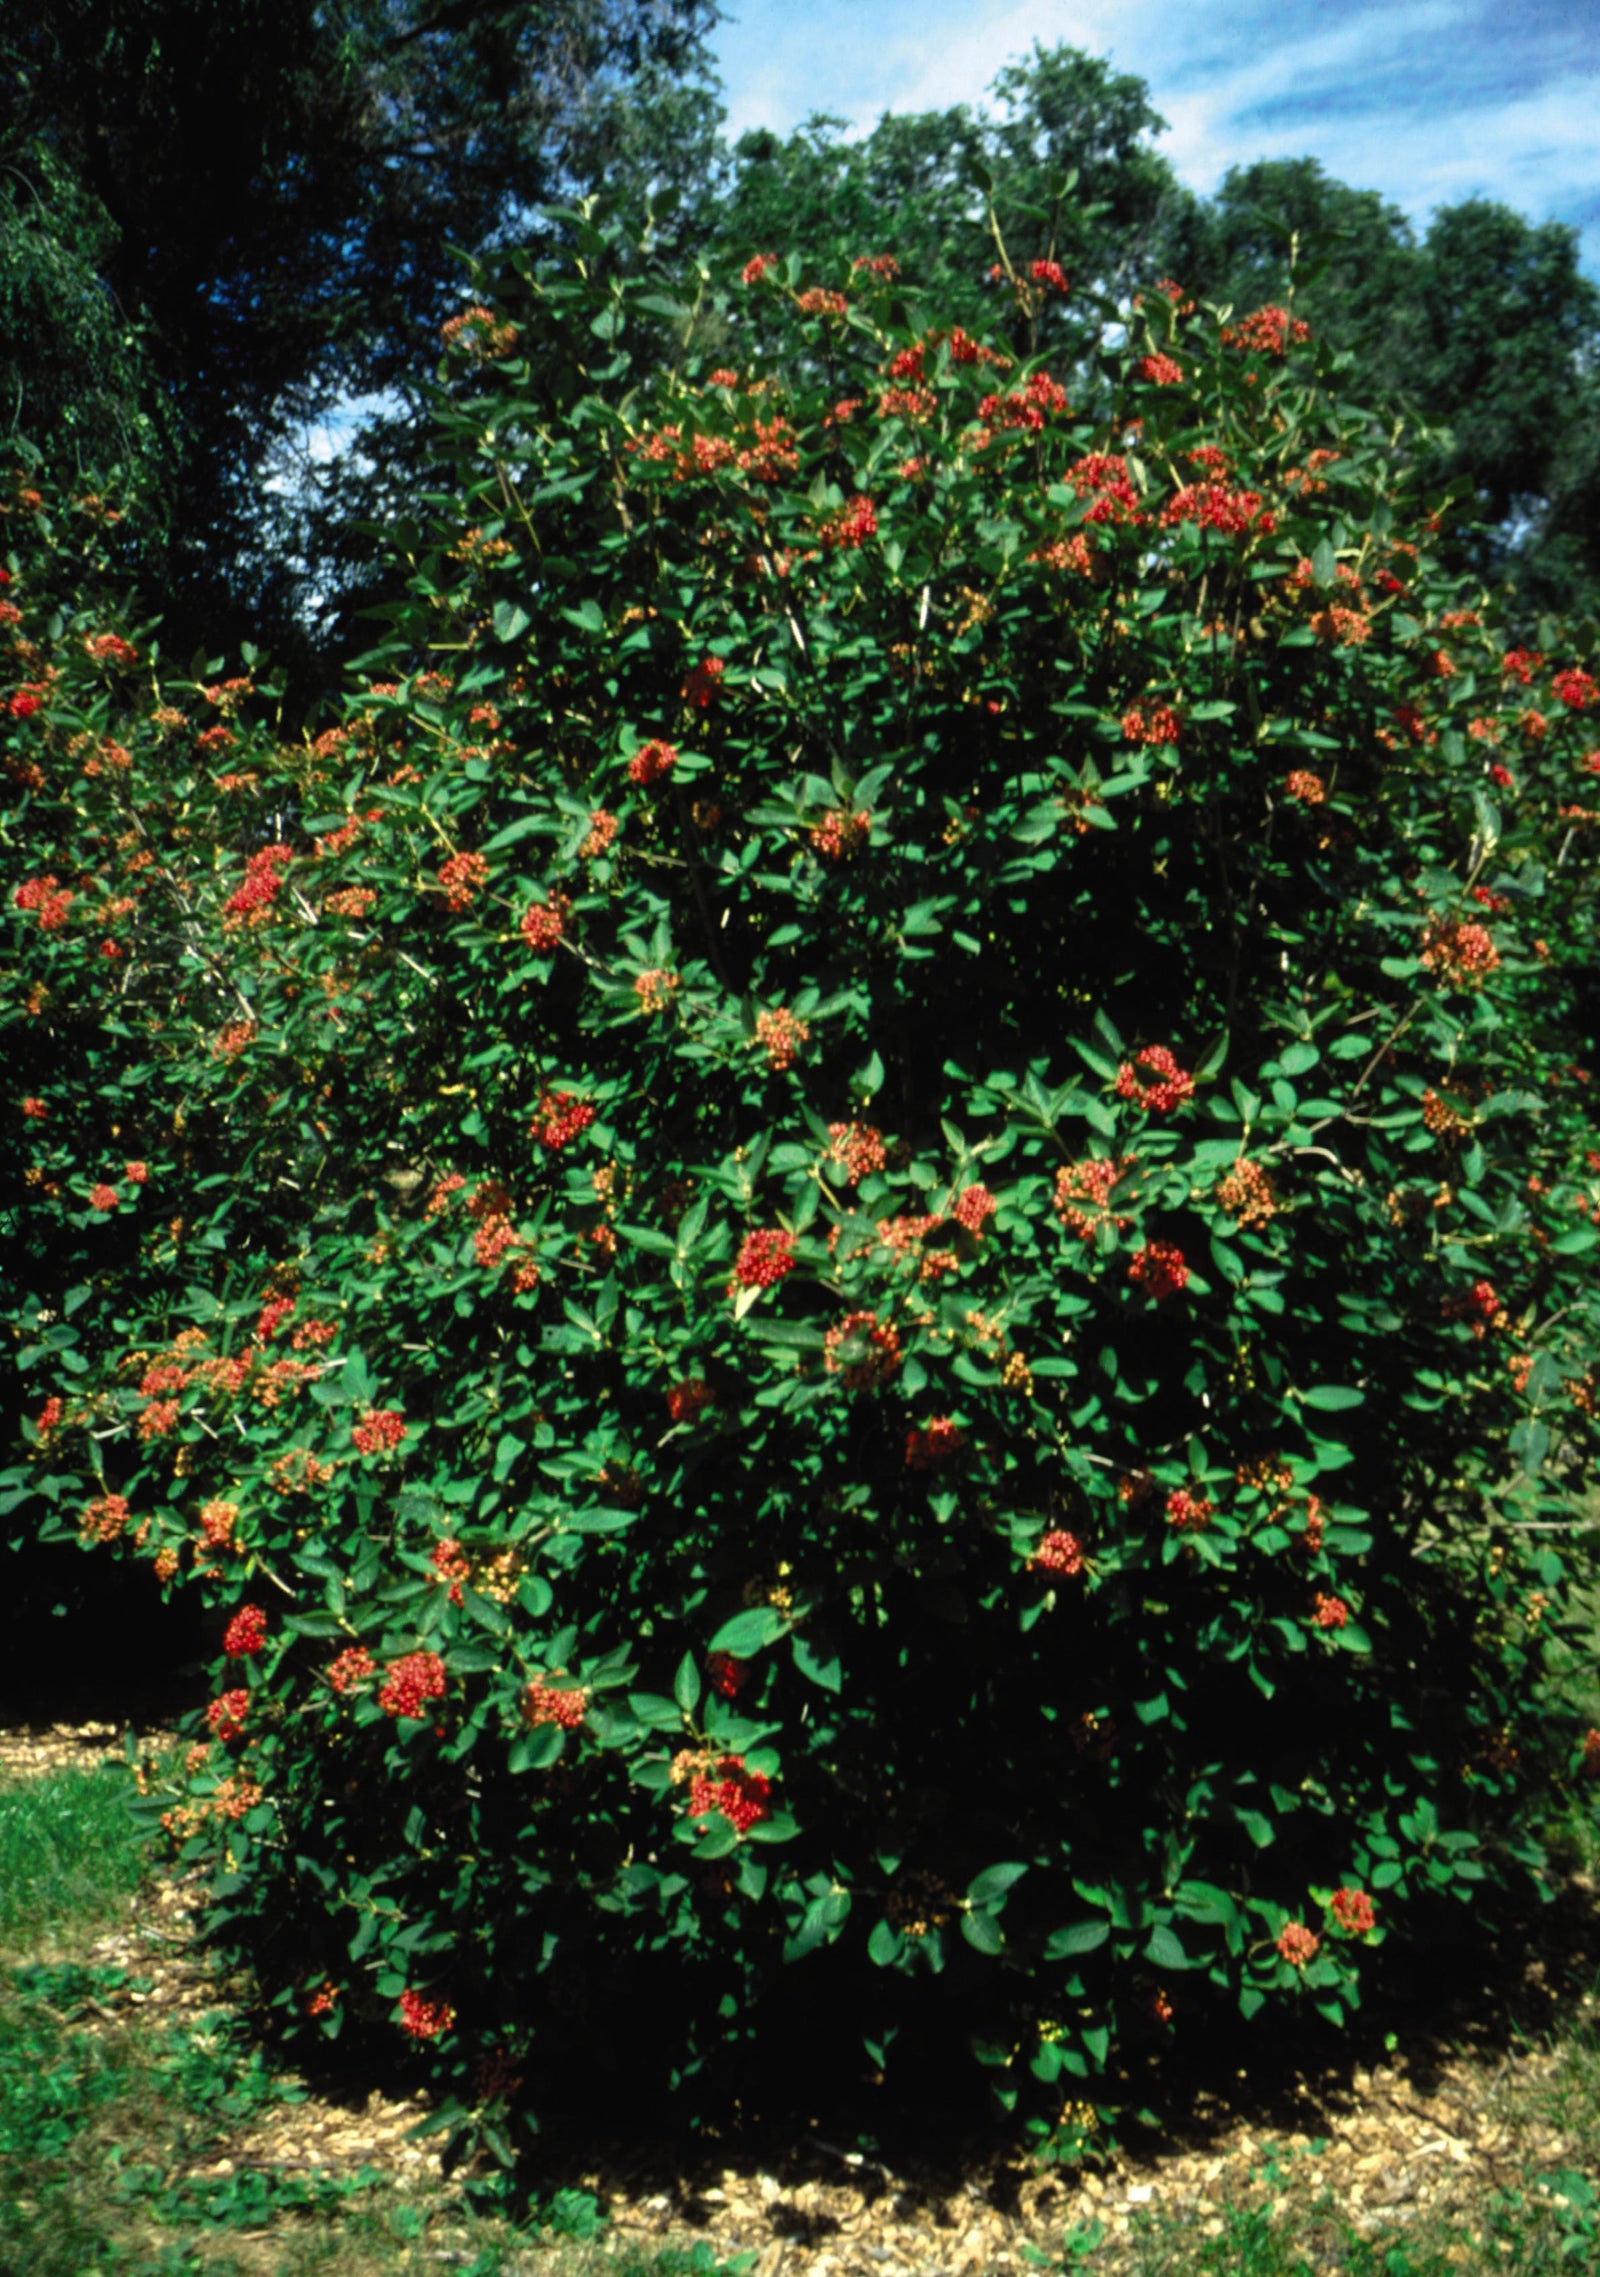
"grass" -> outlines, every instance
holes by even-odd
[[[465,2277],[720,2277],[749,2268],[753,2254],[719,2262],[712,2249],[638,2251],[619,2244],[592,2196],[561,2191],[524,2227],[469,2211],[442,2186],[408,2191],[387,2172],[307,2173],[236,2153],[247,2130],[259,2142],[306,2091],[272,2065],[227,2004],[195,2015],[138,2003],[149,1982],[96,1954],[95,1938],[125,1926],[151,1863],[126,1811],[127,1775],[118,1765],[53,1773],[0,1789],[0,2277],[423,2277],[447,2266]],[[1330,2189],[1323,2145],[1264,2147],[1228,2195],[1175,2213],[1154,2202],[1114,2235],[1083,2219],[1057,2253],[1027,2249],[1039,2268],[1098,2277],[1564,2277],[1600,2268],[1600,2032],[1578,2016],[1563,2025],[1544,2064],[1484,2069],[1484,2090],[1508,2147],[1497,2177],[1409,2220],[1357,2221]],[[1590,1871],[1597,1864],[1593,1814],[1572,1834]]]
[[[1192,2224],[1154,2217],[1140,2225],[1115,2257],[1118,2277],[1333,2277],[1551,2277],[1577,2277],[1600,2266],[1600,2187],[1576,2166],[1552,2170],[1522,2187],[1488,2192],[1471,2211],[1365,2230],[1346,2218],[1327,2191],[1309,2187],[1310,2174],[1278,2190],[1269,2204],[1226,2203],[1217,2210],[1213,2234],[1195,2239]],[[1109,2267],[1106,2239],[1091,2224],[1079,2226],[1057,2268],[1090,2272]]]
[[[127,1773],[117,1764],[104,1764],[91,1769],[54,1772],[0,1788],[0,1956],[20,1950],[37,1957],[53,1936],[89,1934],[122,1914],[148,1867],[145,1848],[127,1812]]]

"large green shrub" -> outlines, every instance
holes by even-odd
[[[550,2109],[597,2054],[636,2087],[743,2046],[758,2077],[796,2020],[841,2075],[966,2037],[1047,2137],[1121,2096],[1138,2050],[1222,2007],[1350,2009],[1376,1949],[1537,1876],[1541,1797],[1584,1758],[1534,1705],[1574,1568],[1573,1500],[1594,1444],[1600,1165],[1585,1058],[1597,691],[1569,654],[1503,653],[1485,605],[1440,580],[1381,423],[1340,398],[1284,311],[1225,321],[1164,288],[1107,328],[1098,423],[1079,420],[1058,383],[908,306],[881,260],[822,283],[773,262],[682,307],[589,234],[575,275],[502,278],[497,305],[453,328],[440,415],[458,486],[404,533],[415,599],[340,724],[290,748],[245,679],[156,683],[145,635],[72,587],[47,499],[13,495],[8,853],[15,1298],[32,1422],[9,1488],[21,1521],[141,1562],[216,1609],[216,1698],[169,1828],[217,1873],[213,1913],[301,2029],[409,2032],[459,2110]],[[1008,322],[1062,283],[1045,270],[994,287]],[[782,354],[741,360],[751,309]]]

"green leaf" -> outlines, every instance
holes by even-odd
[[[898,1932],[892,1928],[888,1921],[880,1918],[869,1935],[867,1946],[868,1956],[877,1966],[888,1966],[898,1960],[903,1949],[904,1941]]]
[[[1027,1863],[1000,1863],[982,1871],[970,1884],[966,1893],[968,1904],[977,1907],[997,1907],[1011,1888],[1028,1870]]]
[[[727,1652],[738,1658],[750,1658],[784,1633],[787,1625],[784,1616],[771,1606],[759,1606],[742,1612],[723,1624],[711,1640],[710,1650]]]
[[[684,1655],[674,1678],[673,1696],[678,1706],[686,1716],[692,1717],[698,1704],[701,1691],[701,1679],[695,1655],[691,1652]]]
[[[984,1911],[967,1911],[961,1915],[961,1931],[965,1941],[976,1950],[987,1955],[997,1955],[1003,1948],[1003,1936],[998,1924],[991,1913]]]
[[[1052,1933],[1046,1941],[1044,1950],[1047,1958],[1056,1959],[1075,1957],[1097,1950],[1109,1940],[1111,1933],[1110,1923],[1103,1920],[1087,1920]]]
[[[507,643],[518,641],[532,622],[529,612],[518,603],[502,600],[495,603],[492,614],[494,630],[497,638]]]
[[[1163,1923],[1153,1927],[1145,1948],[1145,1955],[1158,1967],[1173,1970],[1184,1970],[1193,1965],[1181,1941],[1172,1929]]]
[[[842,1667],[837,1653],[825,1659],[816,1650],[801,1630],[795,1630],[791,1637],[791,1652],[796,1669],[810,1681],[828,1691],[838,1693],[842,1687]]]
[[[1364,1403],[1365,1393],[1359,1389],[1335,1386],[1318,1386],[1301,1392],[1297,1395],[1304,1406],[1324,1412],[1333,1412],[1352,1409]]]

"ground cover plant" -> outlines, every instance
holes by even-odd
[[[115,584],[115,507],[22,469],[6,497],[10,1318],[30,1399],[5,1489],[13,1524],[116,1560],[126,1592],[194,1591],[211,1611],[216,1680],[178,1790],[150,1801],[180,1856],[211,1869],[215,1933],[252,1960],[289,2035],[365,2035],[417,2063],[465,2140],[510,2161],[525,2130],[597,2093],[771,2102],[785,2087],[938,2077],[961,2048],[1046,2155],[1070,2156],[1129,2104],[1172,2034],[1304,2009],[1337,2026],[1396,1950],[1521,1901],[1543,1876],[1540,1818],[1600,1763],[1600,1741],[1541,1690],[1585,1569],[1572,1500],[1594,1453],[1600,1198],[1589,937],[1600,689],[1568,634],[1508,647],[1488,601],[1436,568],[1441,503],[1408,496],[1406,442],[1340,386],[1290,306],[1209,311],[1168,281],[1104,320],[1102,357],[1068,389],[1030,350],[1061,267],[998,263],[992,338],[941,324],[876,245],[825,279],[775,254],[726,279],[662,280],[591,220],[569,274],[511,260],[446,332],[439,430],[456,482],[393,534],[413,591],[338,721],[286,741],[259,658],[178,673]]]

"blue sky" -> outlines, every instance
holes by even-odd
[[[864,132],[886,110],[915,111],[981,102],[997,70],[1041,43],[1079,46],[1144,79],[1169,129],[1158,144],[1191,188],[1212,191],[1229,165],[1264,156],[1312,156],[1351,187],[1379,190],[1422,227],[1434,207],[1481,195],[1580,228],[1587,271],[1600,279],[1600,0],[1188,0],[776,0],[722,0],[730,15],[711,41],[725,88],[730,136],[759,125],[787,131],[814,111],[834,112]]]

